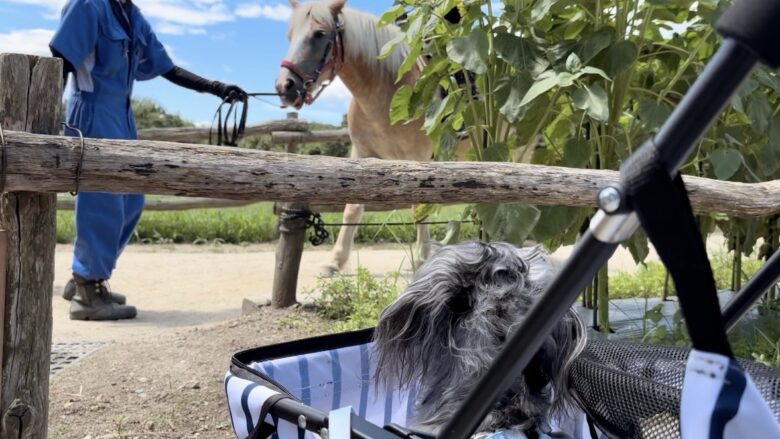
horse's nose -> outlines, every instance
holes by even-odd
[[[295,81],[289,78],[287,78],[284,85],[284,91],[286,92],[290,92],[295,86]]]

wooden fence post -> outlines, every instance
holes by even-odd
[[[54,263],[56,211],[56,194],[17,192],[2,196],[1,224],[8,234],[6,276],[1,282],[5,282],[3,351],[2,358],[2,389],[0,393],[0,438],[43,438],[47,436],[50,349],[52,333],[52,288],[54,277]],[[0,122],[5,130],[16,130],[44,134],[56,134],[58,130],[59,109],[62,95],[62,64],[60,60],[12,54],[0,54]]]
[[[275,268],[272,297],[272,307],[277,308],[283,308],[291,306],[297,302],[296,297],[298,278],[306,231],[306,219],[286,215],[291,212],[302,211],[308,211],[309,207],[307,203],[280,203],[277,209],[278,225],[280,236],[276,251]],[[285,145],[285,153],[297,154],[297,143],[291,142]],[[288,119],[297,119],[297,113],[288,113]]]

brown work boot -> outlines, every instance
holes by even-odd
[[[62,294],[64,300],[71,301],[75,295],[77,290],[77,283],[81,283],[83,284],[89,282],[89,281],[75,274],[74,274],[72,279],[67,283],[64,290]],[[110,292],[109,294],[113,302],[122,305],[127,303],[126,296],[115,292]]]
[[[137,316],[137,309],[133,306],[116,304],[113,300],[107,284],[105,280],[91,281],[80,281],[83,279],[76,279],[75,283],[75,293],[72,298],[70,309],[70,320],[90,320],[95,321],[131,319]]]

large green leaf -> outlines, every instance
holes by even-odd
[[[581,71],[574,77],[578,78],[586,74],[596,75],[600,76],[606,80],[609,81],[612,79],[602,70],[592,66],[586,66],[581,69]]]
[[[507,33],[501,33],[496,36],[493,43],[496,52],[498,56],[506,61],[520,71],[532,71],[537,63],[536,45],[529,39],[520,37]]]
[[[580,35],[583,30],[589,23],[585,20],[578,20],[569,24],[566,28],[564,32],[564,39],[573,39]]]
[[[455,99],[453,99],[453,95],[447,95],[444,99],[431,103],[426,114],[426,118],[424,123],[424,127],[427,133],[430,134],[439,127],[442,122],[444,117],[449,114],[454,106]]]
[[[382,27],[387,25],[393,23],[406,12],[404,5],[399,4],[392,7],[388,10],[384,12],[377,23],[377,27]]]
[[[609,76],[614,77],[632,65],[637,56],[637,48],[633,42],[624,40],[616,43],[610,48],[608,56],[609,62],[608,72]]]
[[[768,101],[766,95],[758,93],[751,97],[747,104],[746,110],[746,114],[749,118],[751,122],[751,126],[754,132],[759,135],[764,134],[769,126],[772,110]]]
[[[531,12],[531,18],[533,22],[537,22],[548,16],[550,10],[559,0],[537,0]]]
[[[396,92],[391,101],[390,110],[390,120],[392,125],[402,121],[409,119],[410,114],[409,107],[410,101],[413,91],[413,87],[406,85],[402,85]]]
[[[712,152],[710,158],[716,178],[723,180],[727,180],[733,176],[740,168],[743,162],[743,156],[738,150],[731,148],[722,148]]]
[[[643,263],[649,254],[649,246],[648,239],[645,233],[642,229],[639,229],[626,241],[622,245],[629,250],[634,260],[634,262],[638,264]]]
[[[509,149],[508,145],[504,143],[494,143],[484,150],[482,155],[483,161],[490,162],[505,162],[509,161],[510,156]]]
[[[600,121],[607,121],[609,118],[609,106],[607,93],[598,83],[576,90],[572,97],[574,105],[578,108],[587,111],[589,116]]]
[[[757,72],[756,76],[759,81],[766,86],[772,89],[776,92],[780,92],[780,78],[775,74],[770,74],[766,69],[762,69]]]
[[[524,241],[529,235],[539,220],[540,212],[536,207],[530,205],[514,203],[504,203],[500,204],[492,203],[490,204],[479,204],[475,207],[485,229],[493,240],[509,242],[518,245],[522,245]]]
[[[610,46],[614,37],[614,32],[610,29],[606,28],[598,31],[591,35],[585,42],[582,49],[582,57],[585,62],[588,62],[605,49]]]
[[[407,34],[401,33],[385,44],[380,52],[378,56],[379,59],[384,59],[390,56],[396,49],[398,45],[405,41],[406,35]]]
[[[410,71],[418,61],[418,59],[422,52],[422,44],[418,42],[416,43],[412,43],[409,48],[409,52],[397,72],[396,81],[400,81],[406,73]]]
[[[769,138],[769,142],[775,144],[780,144],[780,114],[773,117],[770,123],[769,132],[768,134]]]
[[[559,84],[559,78],[555,71],[549,70],[550,71],[543,72],[529,88],[519,105],[522,106],[531,102],[539,96],[550,90]]]
[[[775,173],[780,169],[780,144],[774,143],[764,144],[761,150],[760,158],[759,162],[762,172],[767,179],[773,178]]]
[[[564,232],[572,223],[575,218],[578,208],[561,206],[539,206],[540,217],[533,231],[533,239],[538,242],[546,241]]]
[[[524,117],[528,107],[520,104],[531,86],[531,81],[524,75],[518,75],[509,80],[503,82],[496,91],[500,113],[506,118],[508,122],[513,123]]]
[[[447,53],[450,59],[461,65],[465,68],[478,74],[484,74],[487,70],[487,63],[489,52],[489,43],[487,35],[482,29],[474,29],[468,36],[456,38],[450,41],[447,45]]]
[[[586,139],[573,138],[564,143],[564,152],[561,164],[564,166],[576,168],[584,168],[589,163],[592,149],[590,144]]]
[[[449,130],[445,130],[442,134],[439,141],[438,149],[434,151],[436,161],[451,161],[455,160],[455,156],[456,148],[460,140],[452,133]]]
[[[655,100],[643,98],[639,101],[638,108],[638,114],[640,119],[648,129],[653,130],[661,127],[671,114],[671,109],[664,104],[656,102]]]

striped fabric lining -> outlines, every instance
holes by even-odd
[[[374,382],[375,365],[371,358],[371,344],[367,344],[251,364],[250,367],[280,384],[303,403],[326,413],[334,409],[349,406],[360,416],[377,425],[392,423],[405,425],[412,408],[408,406],[409,395],[414,396],[414,387],[410,391],[396,390],[385,391],[377,388]],[[228,397],[231,420],[237,437],[241,439],[247,439],[259,421],[256,417],[266,399],[278,393],[250,381],[228,374],[225,381],[225,386]],[[266,422],[277,426],[277,433],[274,438],[286,439],[291,438],[309,439],[320,437],[270,415]],[[257,389],[265,389],[264,393]]]
[[[417,389],[415,384],[406,389],[378,389],[374,382],[375,364],[372,360],[372,343],[250,364],[251,368],[263,374],[283,387],[306,405],[326,413],[335,409],[351,406],[354,412],[368,421],[381,426],[393,423],[404,426],[412,416]],[[260,420],[256,419],[264,402],[278,392],[228,373],[225,379],[225,386],[229,404],[229,410],[235,434],[240,439],[247,439]],[[278,430],[272,439],[316,439],[318,435],[305,431],[290,423],[269,415],[265,422],[275,425]],[[588,437],[584,414],[578,412],[575,417],[551,423],[553,431],[566,432],[570,437],[578,439]]]

